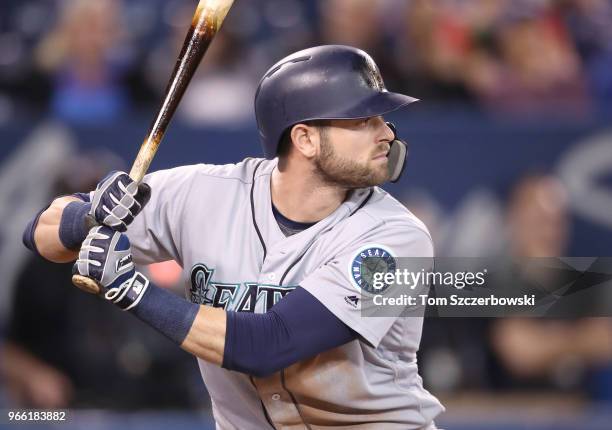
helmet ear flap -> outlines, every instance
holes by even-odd
[[[390,149],[388,155],[388,160],[389,181],[393,183],[397,182],[400,178],[403,172],[408,154],[408,146],[406,142],[398,138],[396,129],[393,123],[389,122],[386,122],[387,126],[390,128],[394,135],[393,139],[390,145]]]

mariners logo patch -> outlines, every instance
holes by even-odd
[[[350,276],[357,288],[373,294],[379,294],[386,290],[390,285],[383,283],[382,287],[380,282],[374,283],[375,276],[380,277],[389,272],[394,273],[397,266],[395,258],[387,248],[377,245],[370,245],[360,250],[353,259],[350,265]]]

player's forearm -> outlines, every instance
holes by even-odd
[[[221,309],[205,306],[201,306],[192,326],[187,336],[181,345],[184,350],[204,360],[220,366],[223,362],[225,345],[226,327],[226,312]]]
[[[195,356],[209,362],[219,365],[223,364],[226,330],[226,312],[221,309],[195,304],[188,301],[152,284],[142,275],[138,274],[140,282],[128,287],[124,294],[118,294],[116,298],[109,298],[121,308],[127,310],[184,349]]]
[[[63,245],[59,235],[59,230],[63,212],[66,206],[73,201],[81,201],[77,198],[72,196],[65,196],[57,199],[41,214],[35,227],[34,234],[34,240],[36,248],[41,256],[48,260],[58,263],[63,263],[72,261],[77,258],[78,252],[68,249]]]
[[[329,311],[309,293],[299,287],[265,314],[239,313],[191,303],[149,283],[142,277],[141,285],[148,286],[120,295],[130,299],[118,299],[114,302],[132,313],[196,357],[228,369],[260,377],[269,375],[296,362],[341,345],[356,338],[356,334]],[[318,325],[309,324],[315,319]]]

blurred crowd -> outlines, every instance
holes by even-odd
[[[381,67],[387,86],[422,99],[427,103],[467,104],[488,112],[516,115],[544,114],[582,116],[604,110],[612,104],[612,2],[608,0],[329,0],[311,1],[289,0],[237,0],[191,87],[181,108],[183,117],[196,123],[229,125],[252,120],[252,97],[259,78],[268,66],[291,51],[318,44],[343,43],[360,47],[371,53]],[[158,104],[197,2],[186,0],[4,0],[0,17],[0,123],[22,113],[50,114],[66,121],[104,123],[138,109],[152,110]]]
[[[427,321],[420,352],[424,378],[436,392],[451,394],[473,390],[488,390],[498,393],[533,393],[552,392],[573,395],[578,399],[609,404],[612,400],[612,320],[608,318],[505,318],[432,318]],[[520,178],[508,191],[506,200],[499,209],[488,208],[486,212],[499,214],[499,219],[488,236],[472,235],[471,240],[480,246],[480,252],[474,252],[474,247],[464,250],[472,254],[447,246],[462,231],[446,229],[423,202],[411,200],[405,202],[429,227],[433,235],[437,257],[455,256],[490,257],[497,256],[499,261],[528,261],[537,263],[542,258],[568,255],[567,246],[572,235],[567,191],[559,179],[549,173],[532,173]],[[506,282],[511,288],[520,289],[531,284],[550,289],[554,282],[542,277],[552,275],[527,266],[519,267],[519,271],[504,280],[497,279],[496,283]],[[607,296],[608,304],[609,309],[611,296]]]

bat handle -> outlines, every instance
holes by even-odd
[[[94,280],[90,278],[80,275],[76,274],[72,276],[72,281],[73,285],[84,291],[88,293],[99,295],[102,290],[99,284]]]
[[[84,291],[88,293],[95,294],[100,294],[102,290],[98,283],[94,280],[90,278],[80,275],[76,274],[72,276],[72,281],[73,285]],[[88,231],[92,228],[98,225],[94,217],[90,213],[85,217],[84,221],[86,228]]]

